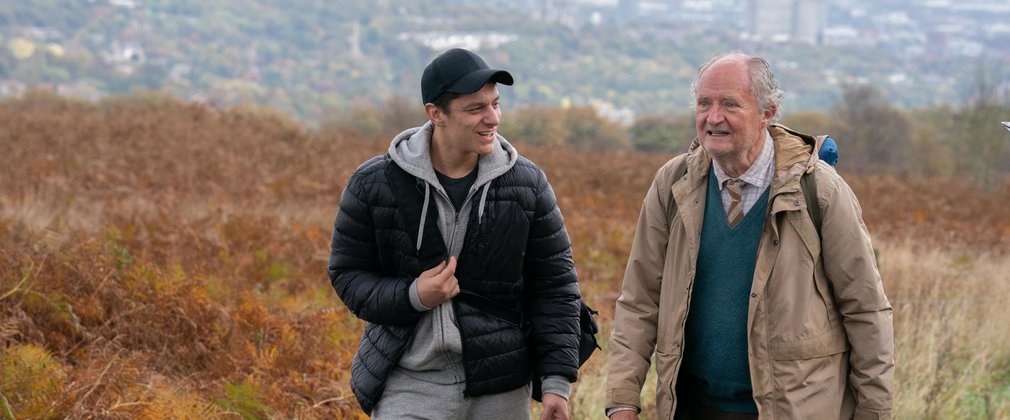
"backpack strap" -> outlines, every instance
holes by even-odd
[[[672,188],[667,188],[668,193],[667,216],[668,228],[672,223],[672,221],[677,212],[677,207],[672,194]],[[687,174],[687,160],[685,156],[677,165],[674,170],[673,179],[671,183],[671,186],[677,182]]]
[[[783,129],[788,133],[802,139],[813,148],[812,152],[821,160],[833,165],[838,161],[838,153],[837,146],[834,140],[827,135],[812,136],[789,128],[780,124],[776,124],[777,127]],[[801,177],[801,187],[807,206],[807,212],[815,227],[819,238],[821,233],[822,217],[817,196],[817,191],[814,166],[809,166]],[[829,146],[825,149],[825,144]]]
[[[822,218],[817,195],[817,188],[815,176],[816,171],[810,171],[804,173],[801,177],[801,188],[806,202],[808,214],[815,227],[819,238],[821,235]]]

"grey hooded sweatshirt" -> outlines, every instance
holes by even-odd
[[[450,255],[458,257],[462,248],[472,206],[478,206],[479,216],[482,216],[489,183],[512,168],[519,156],[515,148],[496,132],[496,146],[490,154],[480,156],[478,163],[478,174],[460,209],[456,211],[447,193],[439,182],[431,161],[430,144],[433,126],[430,121],[422,126],[405,130],[395,137],[391,143],[388,152],[394,162],[406,172],[424,181],[425,191],[417,242],[419,249],[424,235],[436,233],[423,231],[430,200],[434,200],[438,213],[440,233]],[[415,330],[408,348],[400,360],[397,369],[406,375],[424,382],[442,384],[460,383],[465,381],[462,353],[462,341],[451,302],[446,302],[434,308],[429,308],[420,303],[416,278],[410,287],[410,300],[416,310],[425,312]],[[571,390],[571,384],[565,377],[550,376],[543,379],[543,391],[561,395],[567,399]]]

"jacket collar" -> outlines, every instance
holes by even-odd
[[[795,184],[795,191],[799,191],[798,181],[803,172],[812,171],[817,161],[817,154],[812,152],[820,146],[818,139],[799,133],[779,124],[771,124],[768,129],[775,148],[775,173],[772,183],[772,194],[784,188],[791,189],[789,184]],[[711,158],[701,146],[697,136],[690,145],[687,158],[688,168],[688,179],[691,190],[701,187],[707,178],[711,163]]]
[[[802,209],[805,203],[801,196],[800,177],[807,171],[812,171],[818,159],[814,152],[819,145],[815,138],[799,133],[779,124],[772,124],[768,129],[775,148],[775,171],[770,188],[769,202],[770,206],[769,215],[784,211]],[[673,192],[678,203],[686,199],[700,205],[704,204],[706,183],[712,161],[696,137],[689,148],[687,159],[688,170],[684,182],[675,184]],[[700,230],[700,219],[690,221],[696,228]]]
[[[813,137],[803,135],[778,124],[773,124],[768,129],[773,138],[776,151],[776,169],[772,185],[773,191],[788,192],[799,191],[799,179],[802,174],[812,170],[817,161],[817,156],[813,151],[816,145]]]

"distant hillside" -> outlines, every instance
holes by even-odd
[[[906,60],[891,51],[868,48],[748,44],[735,32],[739,21],[723,30],[701,30],[675,22],[657,21],[625,26],[576,24],[534,19],[508,2],[465,0],[375,1],[179,0],[168,1],[108,0],[75,1],[37,0],[7,2],[0,6],[0,95],[9,95],[34,86],[47,85],[64,94],[94,99],[107,94],[160,89],[183,99],[222,105],[253,103],[277,109],[315,124],[356,104],[380,104],[393,94],[416,101],[420,70],[433,55],[450,45],[475,45],[493,64],[511,69],[518,84],[503,91],[506,107],[536,104],[556,107],[567,104],[627,109],[640,116],[683,112],[690,104],[688,90],[695,68],[711,53],[733,49],[752,50],[771,57],[789,94],[786,111],[824,110],[840,97],[839,80],[876,84],[898,106],[928,106],[959,101],[964,93],[950,87],[948,80],[969,79],[973,64],[958,60]],[[888,82],[907,79],[907,88]],[[915,83],[925,83],[936,89],[915,88]],[[946,75],[939,84],[932,71]]]

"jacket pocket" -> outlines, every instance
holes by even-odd
[[[840,325],[823,334],[815,336],[802,338],[794,340],[774,342],[770,343],[769,350],[774,360],[797,360],[810,359],[829,356],[849,350],[849,345],[843,329]]]

